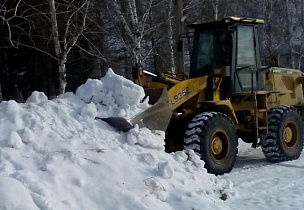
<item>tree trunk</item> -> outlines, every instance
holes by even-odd
[[[174,51],[174,46],[173,33],[172,16],[173,6],[173,2],[172,0],[168,0],[168,32],[169,43],[170,59],[170,64],[171,72],[173,73],[177,72],[175,70]]]
[[[291,17],[289,13],[289,0],[285,0],[286,12],[286,20],[287,32],[286,39],[284,39],[288,42],[289,52],[291,63],[291,68],[295,68],[295,61],[294,57],[292,43],[293,45],[292,40],[292,21]]]
[[[217,20],[218,18],[218,0],[213,0],[213,5],[214,15],[214,19]]]
[[[58,59],[59,82],[59,86],[57,92],[57,94],[61,94],[65,92],[66,82],[66,67],[65,65],[67,57],[67,52],[62,52],[60,45],[59,39],[59,35],[57,19],[56,8],[55,4],[55,0],[49,0],[50,10],[51,15],[52,33],[54,43],[54,47],[56,56]]]
[[[304,22],[303,24],[304,18],[304,2],[302,1],[301,0],[300,11],[300,25],[302,33],[301,35],[302,35],[300,39],[300,50],[298,64],[298,69],[301,69],[301,66],[303,55],[304,57],[303,52],[304,42],[303,38],[304,28]]]
[[[138,19],[137,12],[136,4],[135,0],[128,0],[129,7],[130,9],[132,24],[132,30],[134,35],[135,45],[133,49],[134,59],[135,63],[136,63],[140,64],[142,61],[140,49],[141,49],[141,43],[140,36]]]
[[[67,58],[66,60],[66,55],[65,53],[62,57],[64,58],[60,58],[58,62],[59,66],[59,85],[58,89],[57,94],[63,94],[65,92],[66,84],[67,86],[66,75],[66,66],[65,66]]]
[[[3,101],[3,97],[1,84],[0,82],[0,102]]]
[[[181,36],[183,32],[183,23],[181,20],[181,19],[183,16],[183,1],[181,0],[175,0],[175,17],[176,27],[175,40],[180,43],[176,43],[177,48],[181,48],[176,50],[176,73],[179,74],[184,74],[184,49],[183,42]]]

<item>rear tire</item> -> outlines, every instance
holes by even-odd
[[[303,140],[304,134],[303,125],[303,121],[301,116],[294,107],[288,106],[282,106],[271,109],[268,116],[268,134],[264,141],[262,145],[262,149],[265,156],[269,161],[274,162],[278,162],[292,160],[299,158],[303,148]]]
[[[195,153],[199,155],[201,159],[205,162],[205,167],[209,173],[219,175],[230,172],[235,164],[238,144],[238,139],[235,131],[235,127],[227,115],[217,112],[205,112],[198,115],[191,120],[186,131],[184,141],[184,149],[192,149]]]

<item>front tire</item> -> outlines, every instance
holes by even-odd
[[[294,107],[288,106],[282,106],[271,109],[268,116],[268,134],[262,145],[262,149],[265,156],[269,161],[274,162],[278,162],[291,160],[298,159],[302,151],[303,147],[303,140],[304,134],[303,125],[303,121],[301,116]]]
[[[191,120],[186,131],[184,141],[184,149],[191,149],[195,151],[205,163],[205,167],[209,173],[219,175],[230,172],[235,164],[237,152],[238,141],[234,126],[233,124],[227,115],[217,112],[205,112],[198,115]]]

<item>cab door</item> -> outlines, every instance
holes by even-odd
[[[257,31],[256,33],[257,28],[253,25],[238,25],[237,29],[236,40],[237,38],[236,47],[236,53],[234,81],[235,89],[235,93],[261,90],[261,84],[262,80],[261,75],[259,71],[261,67],[259,55],[258,42]]]

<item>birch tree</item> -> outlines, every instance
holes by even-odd
[[[18,0],[13,7],[9,8],[5,7],[10,3],[11,6],[14,3],[6,1],[5,4],[0,9],[7,16],[0,17],[9,28],[7,38],[14,48],[27,47],[33,49],[55,60],[58,64],[58,86],[55,94],[60,94],[65,92],[67,82],[66,73],[66,63],[70,52],[75,46],[80,47],[77,42],[80,36],[84,36],[86,25],[91,4],[91,0],[67,0],[63,1],[55,0],[46,0],[48,1],[40,4],[40,1]],[[89,53],[90,49],[85,51]]]
[[[213,3],[214,17],[214,19],[217,20],[218,18],[218,7],[219,1],[217,0],[213,0],[212,4]]]
[[[167,0],[167,7],[165,7],[167,11],[166,14],[166,16],[168,20],[168,36],[169,42],[170,62],[171,72],[175,73],[175,62],[174,49],[173,32],[173,26],[172,21],[173,15],[172,15],[174,7],[173,0]]]
[[[143,40],[144,36],[152,32],[146,27],[150,24],[147,23],[149,16],[150,11],[152,6],[153,0],[148,0],[145,9],[139,17],[138,13],[138,9],[137,7],[138,3],[134,0],[127,0],[126,2],[128,6],[128,14],[131,21],[128,21],[126,13],[123,13],[121,4],[116,0],[111,0],[111,5],[114,9],[113,19],[117,28],[123,28],[123,35],[120,31],[119,37],[122,44],[128,54],[130,54],[133,64],[138,63],[142,63],[142,54],[141,52],[142,48],[141,44]]]
[[[59,36],[59,29],[58,24],[56,4],[55,0],[48,0],[50,9],[50,17],[52,29],[52,34],[54,45],[54,49],[56,57],[57,57],[59,74],[59,86],[58,93],[60,94],[65,92],[65,88],[67,83],[66,80],[66,66],[65,66],[67,59],[68,54],[75,45],[79,37],[83,32],[85,26],[89,8],[90,4],[90,0],[86,0],[82,2],[79,7],[73,6],[74,1],[69,1],[71,2],[66,1],[62,6],[68,9],[65,13],[64,11],[66,17],[62,35],[62,41],[60,41]],[[79,20],[77,20],[79,14],[80,16]]]

